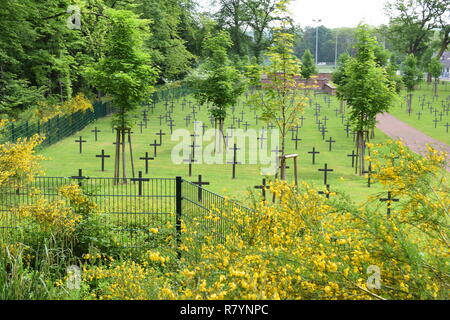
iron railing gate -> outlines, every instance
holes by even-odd
[[[96,203],[100,212],[104,213],[105,219],[105,225],[112,226],[119,236],[119,247],[141,247],[149,236],[149,228],[158,227],[169,223],[174,226],[173,231],[178,243],[182,242],[181,223],[185,224],[188,235],[201,242],[206,235],[214,241],[222,243],[229,232],[231,224],[235,223],[227,217],[227,214],[239,209],[240,214],[254,214],[254,211],[181,178],[149,178],[142,181],[132,178],[120,179],[121,183],[117,185],[115,178],[85,178],[81,179],[60,177],[37,177],[34,181],[19,188],[8,186],[0,188],[0,229],[3,233],[14,231],[19,225],[19,219],[11,209],[24,204],[32,204],[40,196],[50,201],[61,198],[57,190],[64,185],[79,184],[87,196]]]

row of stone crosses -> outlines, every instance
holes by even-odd
[[[323,141],[327,143],[329,152],[333,152],[333,144],[337,142],[331,137],[325,141],[327,131],[327,123],[330,119],[327,116],[321,117],[321,111],[323,107],[320,103],[314,102],[314,116],[317,129],[321,134]],[[231,108],[232,115],[231,119],[232,123],[224,137],[226,147],[228,147],[228,142],[232,135],[233,130],[241,128],[241,125],[246,131],[251,124],[245,120],[245,112],[236,113],[236,105]],[[170,129],[170,133],[174,132],[172,127],[176,127],[175,121],[172,117],[175,107],[175,99],[167,98],[164,103],[165,108],[164,113],[156,117],[159,121],[160,129],[165,123]],[[149,156],[149,152],[145,152],[145,156],[138,158],[145,163],[145,174],[149,174],[149,161],[154,160],[157,156],[157,148],[162,146],[163,142],[163,136],[168,135],[161,129],[155,133],[157,137],[150,146],[153,147],[153,155]],[[198,111],[201,111],[201,106],[196,107],[191,101],[187,101],[185,97],[180,105],[183,112],[187,108],[189,112],[184,119],[186,127],[193,122],[196,126],[199,122],[197,118]],[[148,128],[149,116],[149,112],[155,113],[156,103],[154,102],[142,110],[140,121],[138,124],[141,135],[144,128]],[[192,141],[190,158],[183,161],[188,164],[188,171],[189,177],[192,177],[193,171],[192,165],[197,161],[195,158],[196,148],[200,147],[196,143],[197,134],[191,135]],[[323,173],[323,180],[326,191],[319,191],[329,199],[331,192],[330,184],[328,182],[328,174],[334,171],[325,163],[323,168],[319,168],[318,171]],[[290,129],[291,139],[295,144],[295,150],[298,150],[298,143],[303,140],[299,136],[299,130],[303,125],[306,118],[302,116],[299,118],[300,124]],[[356,132],[352,132],[346,118],[345,113],[339,114],[339,109],[335,108],[334,113],[335,117],[340,119],[348,139],[352,133],[354,141]],[[228,163],[232,165],[232,179],[236,179],[237,167],[241,163],[237,161],[237,153],[240,149],[235,142],[230,150],[233,151],[233,161]],[[347,155],[351,160],[352,169],[353,167],[357,173],[357,166],[359,155],[353,149],[351,153]],[[100,154],[95,156],[101,160],[101,170],[105,172],[105,159],[112,157],[107,154],[103,148]],[[262,197],[266,200],[266,190],[268,190],[267,180],[263,179],[262,184],[254,187],[262,191]],[[320,153],[314,146],[308,153],[311,157],[312,164],[315,165],[317,157]],[[141,171],[138,178],[133,177],[132,181],[139,182],[139,196],[142,192],[142,182],[149,180],[142,177]],[[369,162],[368,170],[362,173],[367,175],[367,188],[371,186],[371,176],[372,172],[371,165]],[[74,141],[79,144],[79,153],[83,154],[83,144],[88,142],[81,137]],[[266,138],[264,134],[265,132],[264,126],[258,139],[262,147]],[[200,187],[210,184],[202,180],[201,174],[195,183]],[[324,95],[323,100],[327,107],[331,109],[331,100],[329,96]],[[98,134],[102,131],[97,128],[91,131],[94,135],[95,142],[98,141]],[[398,199],[392,199],[390,191],[387,199],[380,199],[380,201],[397,201]],[[257,126],[260,119],[255,111],[253,118]],[[272,152],[278,157],[281,151],[277,146]],[[78,179],[83,178],[81,170],[78,175],[71,178]],[[273,124],[268,124],[267,129],[269,130],[274,128]],[[207,127],[204,123],[201,127],[204,133]],[[295,163],[295,179],[297,183],[296,161]],[[211,126],[214,126],[214,119],[210,117]],[[448,103],[449,99],[447,97],[447,108],[443,111],[448,113]],[[388,205],[388,215],[391,209]],[[374,138],[373,131],[370,138]],[[423,105],[424,98],[421,99]],[[286,165],[285,169],[290,169]]]
[[[421,109],[414,114],[417,116],[417,120],[422,120],[423,115],[428,111],[429,114],[432,115],[431,121],[434,125],[435,130],[439,127],[445,127],[446,133],[448,134],[450,123],[449,124],[448,119],[450,108],[450,95],[446,97],[440,101],[438,101],[439,96],[432,96],[431,99],[425,95],[418,97],[419,101],[419,105]],[[415,110],[406,108],[406,111],[410,117]],[[404,99],[406,104],[408,97],[405,95]],[[402,102],[401,107],[403,108],[404,104]]]

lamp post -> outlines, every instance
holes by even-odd
[[[319,19],[317,20],[313,19],[312,21],[315,23],[317,23],[316,30],[316,51],[315,55],[316,65],[318,64],[318,31],[319,23],[323,20]]]

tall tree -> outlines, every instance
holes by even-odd
[[[306,79],[307,84],[312,75],[317,73],[318,72],[316,66],[313,55],[312,56],[311,52],[307,49],[303,55],[301,62],[302,62],[301,75],[304,79]]]
[[[179,30],[183,11],[182,5],[184,1],[168,0],[138,0],[135,10],[143,19],[149,19],[152,21],[150,29],[152,35],[151,40],[146,41],[146,46],[150,48],[153,62],[160,67],[161,82],[169,80],[177,80],[186,75],[190,68],[194,59],[192,53],[188,51],[185,45],[185,41],[181,38]]]
[[[258,62],[261,62],[262,54],[263,50],[268,47],[270,40],[268,32],[270,31],[271,23],[276,20],[277,20],[277,16],[275,14],[279,0],[246,0],[246,5],[248,9],[248,19],[247,24],[252,28],[253,34],[253,39],[252,46],[254,55],[257,59]]]
[[[408,112],[412,112],[412,104],[413,92],[421,80],[422,78],[422,73],[418,66],[416,57],[413,54],[409,54],[404,61],[401,67],[402,75],[402,79],[408,93],[407,104]]]
[[[238,56],[242,56],[247,53],[246,42],[246,34],[248,27],[248,9],[247,5],[244,0],[214,0],[220,7],[218,12],[216,15],[218,22],[219,26],[225,27],[229,30],[230,34],[233,44],[232,48],[234,53],[238,55]]]
[[[149,65],[151,61],[149,54],[143,51],[143,44],[144,36],[149,36],[148,21],[139,19],[137,15],[127,10],[108,9],[106,13],[109,27],[105,42],[105,56],[97,63],[86,70],[86,75],[93,85],[103,92],[111,97],[116,110],[114,115],[112,124],[116,131],[115,171],[114,176],[118,183],[120,176],[120,162],[122,162],[122,177],[126,183],[126,159],[125,155],[126,135],[128,133],[128,141],[130,149],[131,163],[133,165],[130,130],[133,124],[130,114],[141,102],[150,97],[157,73],[155,69]]]
[[[413,54],[420,60],[427,48],[433,34],[433,30],[442,30],[443,34],[442,41],[442,46],[446,48],[448,45],[448,37],[450,29],[448,23],[450,16],[450,6],[448,0],[394,0],[386,4],[386,11],[390,18],[389,37],[395,49],[404,54]]]
[[[301,64],[298,58],[294,55],[293,44],[294,35],[289,32],[290,21],[287,19],[288,15],[287,6],[290,1],[280,1],[277,5],[279,18],[281,21],[281,27],[274,29],[274,45],[270,47],[267,54],[269,61],[269,65],[265,68],[263,73],[267,75],[268,81],[263,85],[262,89],[251,97],[250,103],[254,108],[262,111],[262,119],[269,123],[273,123],[279,128],[281,139],[281,173],[280,177],[283,181],[286,178],[284,156],[286,152],[286,137],[289,130],[299,123],[299,118],[305,106],[307,98],[302,94],[301,85],[297,80],[301,72]]]
[[[375,54],[376,46],[376,40],[369,32],[367,25],[359,25],[356,36],[357,40],[356,48],[357,52],[355,57],[350,58],[346,64],[345,73],[347,78],[344,85],[339,90],[343,98],[346,100],[350,109],[350,120],[357,134],[356,145],[360,157],[359,172],[362,176],[364,169],[364,163],[366,139],[370,129],[375,127],[377,114],[387,111],[389,107],[393,102],[396,96],[395,90],[384,68],[377,65]]]
[[[348,79],[347,75],[345,71],[347,66],[346,64],[350,60],[350,56],[348,53],[344,53],[340,55],[338,59],[336,68],[332,74],[332,80],[335,85],[337,85],[337,91],[336,89],[337,98],[339,99],[340,103],[340,113],[344,112],[345,97],[342,91],[345,87],[346,82],[347,83]]]
[[[442,72],[443,67],[439,59],[440,58],[434,58],[429,62],[427,70],[430,75],[434,78],[433,91],[434,96],[438,96],[438,90],[439,78]]]
[[[187,79],[187,83],[194,89],[194,96],[200,104],[210,104],[209,109],[210,114],[214,117],[216,130],[218,129],[223,138],[223,128],[225,119],[227,115],[227,109],[231,106],[236,103],[240,95],[245,91],[246,87],[245,79],[238,70],[234,67],[229,58],[227,51],[232,45],[229,33],[223,30],[214,35],[210,35],[204,42],[204,47],[206,59],[204,63]],[[221,140],[216,134],[216,143],[220,143],[216,151],[221,151]]]

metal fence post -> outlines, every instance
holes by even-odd
[[[181,246],[181,229],[182,207],[182,178],[177,176],[176,179],[176,234],[177,256],[179,260],[181,257],[180,244]]]

